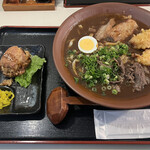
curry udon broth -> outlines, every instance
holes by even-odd
[[[144,50],[134,48],[132,44],[129,42],[131,38],[141,32],[141,29],[147,29],[150,27],[136,20],[138,27],[134,29],[133,33],[127,36],[124,40],[120,41],[115,41],[111,36],[111,30],[116,27],[120,28],[122,24],[128,21],[128,19],[134,19],[130,16],[124,16],[116,14],[111,15],[98,15],[87,19],[80,22],[72,29],[67,38],[65,45],[65,57],[66,67],[68,68],[77,84],[80,84],[92,91],[98,94],[108,97],[127,98],[125,97],[132,98],[142,96],[148,93],[150,87],[149,80],[150,82],[149,66],[141,64],[142,63],[137,62],[137,56],[142,54]],[[79,40],[85,36],[89,36],[94,37],[97,41],[97,48],[94,52],[90,53],[85,53],[79,49]],[[138,70],[138,67],[147,71],[145,74],[146,80],[146,84],[142,83],[141,87],[137,88],[138,84],[134,82],[142,82],[139,76],[133,73]],[[106,31],[109,33],[103,33],[102,28],[106,29],[109,22],[112,18],[115,20],[115,24],[114,24]],[[98,31],[105,36],[99,40],[96,39],[96,35]],[[127,60],[125,63],[122,63],[123,59],[122,60],[123,55]],[[133,79],[131,79],[127,74],[131,74]],[[85,42],[87,48],[88,43]],[[144,74],[140,75],[144,77]]]

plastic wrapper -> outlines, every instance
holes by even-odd
[[[131,139],[146,138],[150,138],[150,109],[139,109],[137,110],[94,110],[94,117],[95,129],[96,139]]]

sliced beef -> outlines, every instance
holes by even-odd
[[[112,19],[110,19],[108,23],[106,25],[102,25],[98,30],[95,35],[95,38],[99,41],[104,38],[106,38],[108,34],[112,28],[115,24],[115,21],[113,17]]]
[[[140,64],[138,63],[134,63],[135,71],[135,80],[134,89],[137,91],[141,91],[144,87],[144,86],[149,84],[150,83],[150,79],[147,75],[146,77],[146,73],[144,67]]]
[[[121,73],[119,78],[120,80],[113,82],[111,83],[116,84],[122,84],[124,80],[127,83],[131,84],[133,87],[133,91],[140,91],[145,88],[144,87],[144,86],[150,84],[150,72],[147,66],[145,66],[134,60],[130,60],[124,61],[124,59],[123,58],[116,60],[115,58],[115,60],[119,67],[120,67]]]
[[[129,64],[126,66],[125,73],[125,78],[126,78],[128,83],[136,84],[135,83],[135,79],[134,72],[134,68],[133,64]]]
[[[127,65],[125,71],[125,76],[127,80],[127,82],[132,83],[133,85],[133,91],[141,91],[144,87],[144,86],[149,84],[150,82],[150,78],[148,76],[149,72],[148,68],[147,68],[139,63],[134,61],[133,61]]]
[[[114,60],[120,68],[121,72],[120,77],[119,75],[119,80],[115,81],[111,81],[112,84],[119,84],[117,83],[122,84],[123,83],[125,74],[125,63],[127,62],[124,63],[123,59],[118,59],[118,60],[114,58]]]

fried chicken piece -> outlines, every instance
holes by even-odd
[[[150,48],[150,29],[146,30],[142,29],[141,31],[142,32],[132,37],[129,42],[132,44],[135,49],[145,49]]]
[[[28,51],[24,51],[23,49],[16,46],[11,46],[13,47],[8,48],[1,58],[0,63],[0,68],[4,75],[8,77],[14,77],[20,75],[24,73],[26,68],[27,68],[31,61],[30,54]]]
[[[95,38],[99,41],[104,38],[106,38],[108,34],[112,28],[115,24],[115,21],[113,17],[112,19],[110,19],[108,23],[105,25],[101,26],[98,30],[95,35]]]
[[[128,19],[127,21],[120,23],[113,27],[110,32],[109,35],[111,37],[115,40],[113,41],[123,41],[128,37],[133,34],[134,30],[138,28],[138,24],[137,26],[136,20],[135,22],[133,19]]]
[[[136,54],[137,60],[138,62],[144,65],[149,66],[150,66],[150,49],[145,50],[142,54],[143,55]]]
[[[6,79],[1,82],[3,83],[0,83],[1,86],[11,86],[13,82],[13,79]]]

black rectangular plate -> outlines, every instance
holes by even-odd
[[[15,94],[15,98],[12,100],[11,105],[0,110],[0,115],[7,115],[18,114],[16,115],[25,114],[31,114],[36,113],[40,110],[41,106],[41,99],[42,81],[42,77],[43,69],[41,69],[36,72],[33,77],[32,80],[31,84],[26,88],[20,86],[18,83],[14,82],[13,83],[11,87],[13,90]],[[25,50],[27,50],[29,51],[31,55],[36,55],[42,58],[44,57],[44,47],[41,45],[28,45],[24,46],[18,45],[20,47]],[[0,45],[0,59],[5,52],[11,45]],[[1,82],[5,79],[7,79],[2,73],[1,71],[0,74],[0,82]]]
[[[34,114],[22,115],[0,116],[0,143],[3,143],[4,140],[12,141],[16,140],[17,141],[30,141],[42,143],[55,143],[61,141],[68,143],[71,141],[75,143],[77,141],[81,141],[78,143],[83,143],[87,141],[97,142],[102,142],[105,140],[96,140],[95,135],[93,113],[93,108],[102,109],[109,109],[104,107],[98,106],[69,106],[69,111],[65,119],[58,125],[53,125],[49,120],[46,114],[46,101],[51,91],[55,88],[59,86],[63,87],[67,90],[69,95],[73,95],[76,96],[77,94],[72,91],[64,82],[59,75],[56,69],[53,61],[52,50],[53,42],[57,29],[53,28],[16,28],[6,27],[1,29],[0,30],[0,45],[43,45],[45,48],[45,57],[47,61],[44,67],[43,74],[42,93],[41,108],[39,112]],[[150,139],[143,139],[137,140],[124,140],[125,141],[135,142],[142,141],[150,141]],[[122,142],[123,140],[113,140],[117,143],[118,141]],[[113,142],[109,140],[105,142],[111,143]]]
[[[89,5],[100,3],[109,2],[118,2],[132,4],[150,4],[150,0],[65,0],[64,2],[66,7],[67,5],[68,7],[71,6],[79,6],[84,5],[82,6],[86,5],[84,6]],[[112,6],[113,8],[113,5]]]

